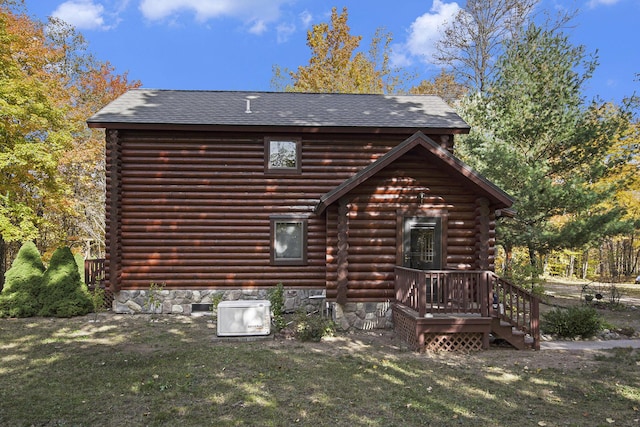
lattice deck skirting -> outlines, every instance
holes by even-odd
[[[406,342],[411,349],[422,352],[427,351],[451,351],[468,352],[489,348],[489,336],[491,329],[491,318],[475,316],[436,316],[428,318],[419,317],[416,311],[400,304],[393,304],[393,318],[395,331],[402,340]]]
[[[440,334],[424,333],[425,339],[424,350],[431,352],[447,351],[466,352],[479,351],[483,349],[483,333],[458,333]]]

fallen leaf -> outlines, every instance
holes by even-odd
[[[538,424],[538,426],[545,427],[543,426],[547,426],[546,422],[542,421],[539,421]]]
[[[615,420],[611,418],[606,418],[606,421],[610,424],[615,423]]]

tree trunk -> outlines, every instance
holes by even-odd
[[[589,251],[588,249],[583,252],[582,263],[582,272],[581,277],[582,279],[586,279],[588,273],[589,257]]]
[[[574,273],[575,260],[575,256],[572,254],[570,257],[569,267],[568,276],[569,278],[573,277]]]
[[[2,291],[5,282],[6,262],[6,244],[3,238],[0,235],[0,291]]]

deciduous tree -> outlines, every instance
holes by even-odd
[[[447,72],[445,70],[441,70],[441,72],[431,80],[423,80],[418,86],[412,87],[409,91],[410,94],[423,94],[436,95],[445,100],[448,104],[453,105],[464,97],[468,92],[468,88],[456,81],[453,73]]]
[[[36,239],[42,251],[53,250],[62,243],[69,244],[90,239],[102,242],[104,210],[104,137],[101,132],[88,130],[85,122],[88,117],[130,87],[140,86],[140,82],[129,82],[126,74],[118,75],[109,63],[97,61],[88,51],[86,43],[80,34],[64,22],[53,19],[46,24],[30,18],[21,3],[0,0],[0,169],[0,261],[4,261],[7,242]],[[4,265],[0,262],[0,273],[5,271]]]
[[[64,82],[59,79],[55,66],[60,63],[63,56],[61,49],[48,44],[43,25],[33,21],[24,14],[15,13],[0,3],[0,109],[0,170],[0,234],[4,241],[22,241],[39,237],[38,230],[47,225],[43,212],[65,211],[67,207],[62,201],[70,188],[58,171],[59,162],[66,151],[71,147],[74,124],[67,120],[71,103]]]
[[[371,42],[368,55],[358,49],[363,37],[351,35],[348,23],[348,13],[345,7],[340,15],[333,7],[330,22],[315,24],[307,34],[307,44],[312,52],[308,65],[299,67],[295,72],[281,69],[278,65],[274,67],[274,76],[271,84],[277,88],[289,91],[323,93],[391,93],[403,80],[398,71],[390,68],[390,52],[391,34],[378,29]],[[291,80],[291,84],[281,84],[287,77]]]
[[[477,91],[484,91],[495,70],[495,59],[500,55],[504,41],[517,37],[524,26],[539,0],[467,0],[464,8],[459,11],[452,21],[445,24],[442,37],[436,44],[436,53],[433,58],[438,62],[451,68],[455,76],[466,86]]]

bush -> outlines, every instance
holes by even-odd
[[[333,336],[335,332],[335,324],[331,320],[323,318],[323,317],[317,314],[311,314],[299,313],[295,322],[295,336],[301,341],[308,341],[319,342],[324,336]]]
[[[39,297],[43,287],[43,275],[45,268],[38,250],[33,242],[28,242],[23,244],[9,270],[6,272],[4,288],[0,294],[0,316],[21,317],[29,317],[34,316],[40,311]]]
[[[84,282],[85,273],[84,266],[84,257],[83,255],[78,253],[74,255],[74,259],[77,265],[79,274],[82,281]]]
[[[582,306],[574,306],[567,309],[554,309],[542,316],[541,329],[543,333],[556,335],[565,338],[574,338],[578,336],[585,338],[593,337],[602,327],[602,320],[594,308]]]
[[[282,283],[278,283],[276,287],[268,291],[268,297],[271,306],[272,322],[276,331],[277,332],[281,331],[286,325],[284,305],[284,287]]]
[[[92,309],[92,301],[87,287],[80,277],[77,264],[71,251],[68,247],[56,249],[52,257],[48,268],[45,272],[43,278],[45,284],[43,290],[40,295],[41,307],[39,314],[43,316],[70,317],[89,313]]]

